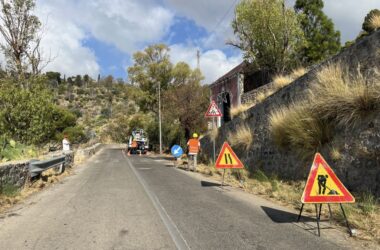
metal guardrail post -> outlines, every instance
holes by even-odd
[[[39,175],[44,171],[51,168],[56,167],[62,164],[64,165],[66,156],[64,155],[62,156],[56,157],[48,160],[38,161],[39,160],[34,160],[30,161],[29,166],[29,170],[31,178],[35,177]],[[64,166],[63,165],[62,170],[64,170]]]

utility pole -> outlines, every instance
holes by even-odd
[[[201,51],[197,50],[197,69],[200,70],[200,52]]]
[[[162,124],[161,117],[161,98],[160,81],[158,81],[158,89],[159,101],[158,99],[159,103],[159,151],[161,155],[162,153],[162,126],[161,122]]]

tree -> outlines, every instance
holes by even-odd
[[[380,16],[380,10],[378,9],[373,9],[367,14],[362,25],[362,29],[367,32],[370,33],[371,33],[376,30],[375,29],[371,23],[371,19],[375,16]]]
[[[48,80],[56,82],[58,84],[62,83],[61,82],[61,74],[59,72],[55,72],[49,71],[50,72],[46,72],[45,74]]]
[[[75,82],[74,82],[76,86],[82,86],[82,76],[81,75],[77,75],[75,78]]]
[[[134,61],[134,65],[128,68],[128,73],[131,83],[138,86],[145,93],[140,98],[139,102],[143,111],[147,111],[158,112],[157,108],[158,106],[157,90],[159,86],[163,92],[169,85],[171,81],[171,77],[172,65],[169,59],[169,48],[164,44],[149,45],[144,51],[137,52],[133,55]]]
[[[334,25],[331,19],[326,16],[323,11],[324,4],[322,0],[296,0],[295,7],[296,12],[300,14],[301,25],[305,35],[306,41],[305,45],[301,51],[301,57],[302,61],[309,65],[319,62],[337,53],[341,49],[340,38],[340,32],[335,30],[334,29]]]
[[[290,69],[296,64],[297,54],[304,41],[303,33],[295,11],[285,6],[284,1],[278,0],[243,0],[236,6],[235,13],[235,17],[232,23],[232,27],[237,38],[233,41],[229,41],[228,44],[232,45],[242,50],[244,54],[244,59],[249,63],[257,70],[264,70],[277,73],[280,73]]]
[[[163,95],[163,112],[165,120],[169,122],[169,125],[178,124],[180,129],[171,137],[178,138],[188,139],[192,132],[204,132],[207,126],[206,122],[203,116],[204,110],[206,110],[209,103],[209,87],[201,85],[201,82],[204,78],[198,68],[193,70],[189,66],[189,65],[183,62],[179,62],[173,66],[172,75],[172,80],[170,85]],[[171,126],[173,130],[176,127]]]
[[[76,117],[70,112],[62,108],[57,107],[54,103],[52,93],[46,85],[46,78],[42,77],[30,77],[31,85],[28,89],[18,87],[15,79],[2,79],[0,82],[0,87],[3,91],[0,91],[0,134],[5,136],[27,144],[40,144],[48,141],[54,138],[56,134],[61,132],[68,127],[76,125]]]
[[[32,12],[35,6],[35,0],[0,0],[1,7],[0,18],[0,31],[5,41],[0,45],[7,59],[8,68],[12,71],[16,72],[19,77],[23,77],[24,73],[28,67],[27,60],[32,60],[28,66],[32,66],[33,73],[39,67],[38,65],[41,60],[41,57],[37,58],[37,52],[40,55],[39,49],[41,38],[37,35],[40,30],[41,24],[37,16],[33,15]]]
[[[164,100],[164,112],[166,119],[168,119],[173,123],[179,123],[184,133],[185,138],[189,138],[192,132],[203,132],[207,129],[207,125],[206,121],[203,116],[203,114],[207,108],[209,104],[209,88],[206,86],[202,86],[199,81],[194,81],[178,86],[174,86],[165,92],[163,100]]]
[[[91,79],[88,74],[86,74],[83,76],[83,80],[85,84],[85,87],[88,88],[88,85],[91,80]]]

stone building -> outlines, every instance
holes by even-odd
[[[230,121],[231,119],[229,112],[231,108],[238,106],[243,103],[247,103],[252,96],[252,92],[256,90],[269,82],[269,74],[261,71],[252,72],[249,68],[247,63],[243,62],[237,66],[224,75],[222,76],[210,85],[211,96],[212,100],[216,102],[223,114],[223,118],[218,122],[219,125],[226,122]]]

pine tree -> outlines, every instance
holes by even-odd
[[[301,21],[301,25],[304,31],[306,40],[307,40],[306,44],[301,52],[301,59],[307,64],[312,64],[323,60],[338,52],[341,46],[340,41],[340,32],[335,30],[332,20],[325,15],[322,9],[323,9],[324,4],[322,0],[296,0],[295,7],[296,12],[300,14]]]

